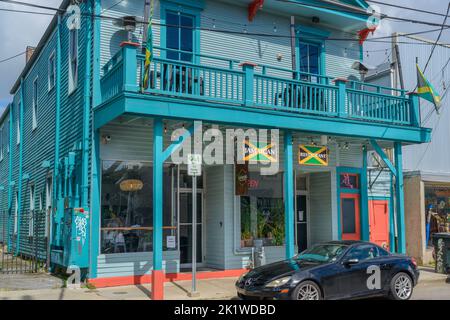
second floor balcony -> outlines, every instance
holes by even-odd
[[[195,55],[186,51],[179,54],[191,55],[188,59],[195,62],[168,59],[158,56],[153,58],[148,74],[148,87],[143,90],[142,85],[145,72],[145,56],[140,53],[140,48],[131,44],[125,44],[120,51],[104,66],[101,87],[103,104],[126,92],[135,94],[146,99],[151,99],[190,102],[199,106],[206,104],[223,109],[232,108],[240,108],[257,112],[268,111],[292,115],[303,115],[315,118],[326,118],[335,121],[349,121],[363,123],[368,126],[379,125],[386,127],[398,127],[406,129],[420,129],[420,116],[418,98],[415,94],[409,94],[405,91],[350,80],[299,72],[276,67],[199,54]],[[429,139],[430,131],[423,128],[421,135],[423,142]],[[155,52],[162,53],[164,49],[156,47]]]

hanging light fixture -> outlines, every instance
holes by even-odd
[[[142,181],[137,179],[127,179],[129,180],[125,180],[120,183],[120,187],[121,191],[126,192],[136,192],[142,190],[144,185]]]

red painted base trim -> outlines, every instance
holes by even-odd
[[[153,280],[151,275],[145,275],[143,276],[130,276],[118,277],[104,278],[90,279],[89,282],[98,288],[114,287],[123,286],[145,284],[151,284]],[[207,271],[197,272],[197,279],[213,279],[233,277],[238,277],[249,270],[243,269],[238,269],[234,270],[214,271]],[[163,272],[163,281],[165,282],[184,281],[192,279],[192,273],[180,273],[164,274]]]
[[[151,299],[154,300],[164,300],[164,289],[165,275],[164,271],[160,270],[156,270],[152,271],[152,280]]]

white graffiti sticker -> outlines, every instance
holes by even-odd
[[[79,236],[80,238],[80,240],[85,241],[87,236],[87,221],[86,217],[81,216],[77,215],[75,218],[76,234],[77,240]]]

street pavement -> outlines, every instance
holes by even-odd
[[[39,280],[39,284],[47,283],[47,287],[41,287],[41,289],[25,290],[21,289],[17,290],[4,288],[4,279],[0,278],[0,300],[149,300],[150,292],[150,285],[129,286],[109,288],[93,289],[78,289],[56,288],[54,287],[58,280]],[[191,287],[191,281],[181,281],[174,283],[165,283],[165,297],[169,300],[223,300],[236,299],[236,294],[234,286],[237,278],[224,278],[218,279],[198,280],[198,289],[200,296],[196,298],[187,297]],[[444,275],[436,274],[427,270],[422,270],[420,280],[418,285],[415,289],[412,298],[414,300],[450,300],[450,280]],[[24,287],[24,280],[21,280],[21,287]]]

